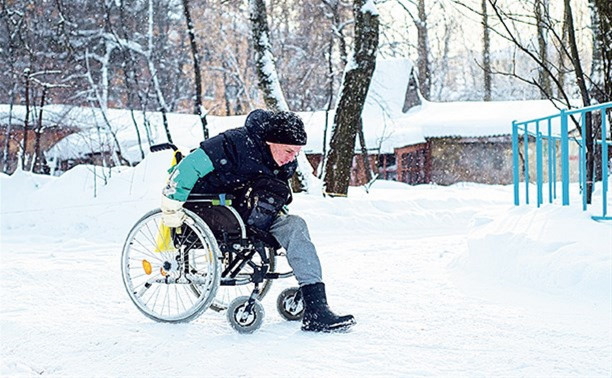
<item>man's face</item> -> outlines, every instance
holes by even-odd
[[[301,151],[301,146],[282,144],[266,142],[269,146],[272,156],[274,160],[278,166],[282,166],[295,160],[296,156]]]

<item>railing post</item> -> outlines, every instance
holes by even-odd
[[[582,189],[582,205],[583,211],[587,209],[587,198],[586,175],[586,116],[586,112],[581,113],[581,136],[582,136],[580,144],[580,156],[579,173],[579,177],[580,185]]]
[[[548,166],[548,191],[549,203],[553,203],[552,190],[552,178],[553,170],[552,165],[553,163],[552,146],[555,142],[551,135],[552,129],[551,125],[552,119],[548,117],[547,128],[547,136],[548,134],[547,143],[547,148],[548,160],[547,158]]]
[[[565,206],[569,205],[569,158],[568,135],[568,116],[565,109],[562,109],[560,114],[561,118],[561,143],[562,177],[562,205]]]
[[[525,173],[524,171],[525,179],[525,203],[529,205],[529,157],[528,152],[529,154],[528,147],[528,121],[522,125],[524,125],[524,161]]]
[[[542,140],[539,125],[540,121],[536,121],[536,174],[537,196],[537,208],[543,203],[543,183],[542,150]]]
[[[602,200],[603,208],[602,213],[602,217],[607,217],[607,201],[608,179],[608,149],[606,131],[606,114],[605,107],[601,107],[602,117],[601,131],[602,139]]]
[[[518,156],[519,152],[518,151],[518,126],[515,120],[512,123],[512,140],[513,176],[514,198],[514,205],[517,206],[519,205],[519,183],[520,177],[519,178],[518,160],[519,162]]]
[[[555,136],[554,141],[552,148],[553,152],[553,199],[557,199],[557,182],[556,178],[557,174],[556,153],[557,149],[556,142],[557,138]]]

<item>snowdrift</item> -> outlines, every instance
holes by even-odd
[[[612,224],[593,221],[588,214],[574,207],[563,207],[548,205],[539,209],[524,207],[513,208],[495,218],[482,216],[474,218],[467,237],[468,247],[466,254],[458,258],[453,267],[483,284],[505,284],[544,291],[554,295],[567,295],[609,304],[611,296],[612,268]]]
[[[410,186],[394,182],[378,181],[368,193],[361,187],[351,188],[348,198],[330,198],[301,194],[297,195],[289,210],[306,218],[315,241],[339,235],[367,235],[372,239],[392,239],[397,235],[416,237],[467,234],[467,250],[450,265],[451,270],[480,282],[506,283],[557,294],[586,297],[609,302],[611,276],[612,224],[592,221],[588,215],[575,207],[544,206],[540,209],[510,206],[511,187],[464,183],[446,187],[432,185]],[[149,155],[134,168],[120,167],[111,170],[90,166],[78,166],[57,178],[18,171],[11,176],[0,175],[2,220],[2,236],[21,234],[99,240],[121,243],[134,223],[145,213],[158,205],[161,189],[165,182],[170,153],[166,151]],[[371,254],[384,254],[386,251],[372,250]]]

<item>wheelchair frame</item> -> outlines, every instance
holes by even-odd
[[[227,318],[234,329],[241,333],[251,333],[260,327],[264,314],[260,301],[271,287],[271,280],[290,277],[294,275],[292,271],[282,273],[274,271],[276,256],[282,256],[278,242],[268,233],[247,229],[241,217],[231,205],[232,197],[223,195],[192,194],[184,204],[187,215],[192,219],[183,226],[194,230],[201,224],[204,231],[201,236],[198,232],[183,233],[182,228],[167,228],[153,218],[161,216],[159,210],[148,213],[136,224],[128,236],[123,250],[122,265],[124,284],[132,300],[145,315],[157,321],[168,322],[186,322],[196,318],[209,307],[219,311],[227,309]],[[134,270],[142,276],[137,263],[132,262],[131,252],[137,232],[145,226],[149,229],[148,223],[152,220],[156,222],[152,228],[160,233],[165,229],[169,231],[169,242],[173,248],[160,261],[162,277],[151,276],[144,284],[134,285],[131,275]],[[197,299],[184,317],[166,315],[154,311],[158,299],[155,299],[151,309],[147,307],[150,300],[144,301],[145,292],[154,285],[186,285],[190,286]],[[301,300],[301,292],[294,287],[282,292],[277,301],[277,308],[281,316],[288,320],[300,320],[303,305],[297,305]],[[214,249],[215,253],[209,250],[210,256],[214,256],[214,264],[219,270],[214,279],[209,277],[210,269],[204,275],[188,263],[207,245]],[[248,296],[239,296],[226,305],[215,302],[220,287],[239,286],[253,284],[254,288]],[[180,265],[173,270],[178,277],[163,274],[164,270],[170,271],[174,263]],[[200,237],[205,239],[204,245],[199,243],[193,253],[189,252]],[[145,253],[155,258],[155,252],[149,248]],[[253,261],[255,256],[259,256],[260,264]],[[148,276],[154,269],[144,270]],[[138,247],[141,251],[145,246],[139,243]],[[165,290],[167,295],[171,288],[167,286]]]
[[[219,288],[255,284],[250,296],[240,296],[231,301],[227,306],[227,318],[233,328],[241,333],[252,333],[261,326],[264,313],[260,300],[265,296],[271,285],[271,280],[294,276],[292,271],[283,273],[275,272],[275,260],[282,248],[270,233],[247,228],[237,211],[231,205],[233,196],[222,194],[205,194],[191,193],[184,205],[185,213],[192,219],[184,224],[192,233],[182,235],[182,227],[174,229],[164,226],[160,219],[161,210],[153,210],[142,217],[134,226],[128,235],[122,251],[122,275],[125,288],[136,307],[149,318],[163,322],[187,322],[193,320],[210,307],[218,311],[226,309],[214,303]],[[169,308],[172,300],[168,298],[167,314],[155,310],[157,296],[151,309],[148,304],[153,294],[145,302],[144,295],[154,284],[158,285],[156,289],[158,297],[161,285],[189,285],[196,300],[188,297],[192,307],[188,308],[179,298],[179,289],[175,287],[176,300],[174,304],[179,315],[171,316]],[[303,315],[303,303],[299,288],[287,288],[277,298],[277,310],[285,320],[299,320]],[[182,158],[181,152],[173,144],[166,143],[150,147],[152,152],[174,149],[174,163],[178,164]],[[159,266],[160,272],[152,276],[153,268],[147,259],[154,259]],[[207,271],[203,273],[196,269],[199,265],[197,258],[204,258],[203,268]],[[256,255],[261,260],[260,264],[253,262]],[[196,240],[191,241],[186,238],[192,234]],[[167,298],[171,286],[165,286]],[[145,234],[141,241],[136,238],[141,234]],[[179,312],[179,304],[183,306],[184,312]],[[244,271],[248,265],[252,272]],[[131,253],[141,257],[134,258]],[[197,252],[204,255],[196,257]],[[201,244],[194,244],[199,240]]]
[[[185,203],[184,207],[192,211],[209,226],[215,237],[220,250],[227,259],[226,266],[222,273],[220,285],[225,286],[243,285],[253,283],[257,285],[262,283],[264,279],[270,279],[287,278],[293,276],[293,272],[281,273],[269,272],[270,260],[264,249],[267,248],[279,257],[278,250],[282,248],[271,234],[262,231],[248,230],[239,214],[231,205],[233,197],[229,195],[191,194]],[[234,216],[235,225],[239,226],[239,236],[230,232],[225,225],[220,225],[216,223],[220,217],[218,209],[223,209]],[[235,279],[247,263],[254,271],[251,279]],[[261,257],[263,264],[259,266],[251,261],[256,252]]]

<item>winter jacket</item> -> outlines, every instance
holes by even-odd
[[[163,192],[165,196],[180,201],[185,201],[190,192],[217,194],[223,193],[230,194],[236,194],[254,179],[261,177],[275,178],[286,181],[293,175],[297,167],[296,161],[284,165],[280,168],[273,159],[269,147],[263,139],[269,124],[270,113],[263,110],[255,110],[248,115],[244,127],[229,130],[202,142],[199,147],[186,157],[175,167]]]

